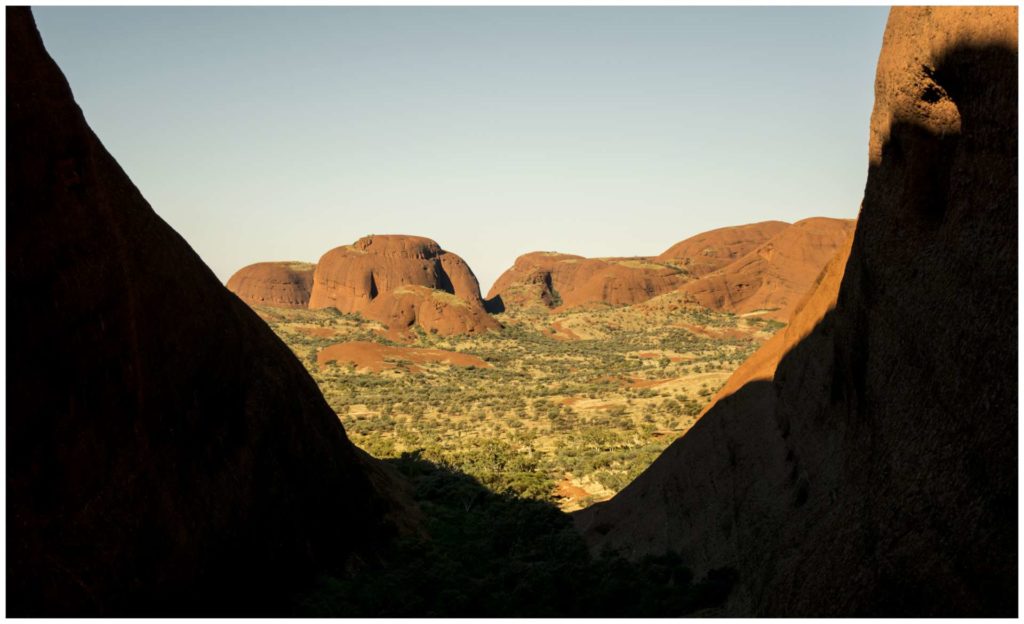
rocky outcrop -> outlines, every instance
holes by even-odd
[[[827,312],[834,307],[853,242],[852,235],[847,242],[826,266],[814,283],[811,290],[795,308],[793,316],[787,326],[777,332],[735,370],[723,386],[702,411],[701,415],[714,408],[718,400],[732,395],[751,382],[762,380],[771,380],[781,359],[812,332]]]
[[[656,262],[648,258],[589,258],[553,252],[534,252],[518,257],[512,268],[503,273],[494,284],[487,297],[492,308],[499,310],[518,308],[557,308],[564,309],[587,305],[625,305],[634,304],[674,289],[689,279],[687,273],[671,262]]]
[[[404,330],[414,325],[442,335],[479,332],[499,328],[500,324],[488,315],[484,308],[476,277],[462,258],[444,250],[434,241],[421,237],[397,235],[376,235],[362,238],[352,245],[335,248],[322,256],[316,267],[309,307],[313,309],[332,307],[342,312],[358,312],[371,319],[383,322],[392,330]]]
[[[794,307],[807,292],[822,268],[852,234],[854,221],[812,217],[794,224],[773,221],[716,229],[681,241],[656,257],[608,258],[589,258],[552,252],[534,252],[518,257],[513,266],[499,277],[487,296],[492,312],[507,309],[563,309],[587,305],[634,305],[678,289],[683,300],[721,311],[742,313],[758,311],[768,318],[787,321]]]
[[[309,302],[315,265],[311,263],[293,262],[261,262],[244,267],[231,276],[226,285],[228,289],[249,305],[256,305],[287,308],[307,308]]]
[[[377,298],[361,312],[368,318],[382,322],[392,330],[400,332],[416,325],[429,333],[445,336],[476,333],[500,328],[500,324],[487,313],[481,304],[468,302],[448,292],[423,286],[402,286]]]
[[[818,217],[800,221],[779,231],[768,240],[727,265],[681,287],[680,291],[695,302],[712,309],[740,314],[758,312],[764,317],[787,322],[800,300],[804,298],[822,269],[848,240],[854,229],[854,221]]]
[[[679,263],[692,276],[699,277],[723,268],[765,243],[775,235],[790,227],[790,224],[780,221],[767,221],[751,224],[721,228],[702,233],[677,243],[654,259],[658,261]]]
[[[229,292],[176,232],[160,219],[86,124],[63,75],[44,49],[28,7],[7,8],[7,316],[8,328],[7,413],[7,612],[8,616],[212,614],[265,614],[280,606],[271,599],[318,570],[349,569],[370,558],[394,531],[393,484],[380,465],[349,443],[338,420],[297,358],[249,308]]]
[[[724,612],[736,615],[879,615],[1014,616],[1017,612],[1017,83],[1017,9],[1013,7],[892,8],[878,65],[868,178],[860,217],[844,272],[833,266],[791,322],[791,331],[762,347],[768,352],[744,386],[719,400],[692,429],[614,499],[576,514],[577,523],[595,550],[616,549],[635,557],[672,550],[680,553],[698,575],[726,568],[735,581]]]

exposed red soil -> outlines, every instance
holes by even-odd
[[[302,333],[313,337],[330,338],[339,334],[339,332],[335,329],[327,327],[311,326],[297,326],[296,329]]]
[[[582,338],[572,330],[564,327],[560,321],[556,321],[551,324],[552,329],[556,332],[553,336],[554,338],[562,340],[579,340]]]
[[[556,495],[574,502],[579,502],[591,495],[585,490],[575,485],[568,479],[564,479],[557,484],[555,492]]]

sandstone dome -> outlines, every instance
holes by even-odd
[[[659,261],[678,261],[693,277],[699,277],[725,267],[748,253],[789,227],[788,223],[780,221],[766,221],[764,222],[720,228],[699,234],[677,243],[655,258]]]
[[[815,217],[797,222],[782,229],[766,241],[732,262],[681,287],[680,291],[701,305],[712,309],[740,314],[755,313],[780,321],[788,321],[798,303],[808,294],[824,267],[848,241],[854,229],[855,221],[850,220]]]
[[[261,262],[244,267],[231,276],[226,285],[228,289],[249,305],[258,305],[288,308],[307,308],[309,302],[315,264],[289,261],[287,262]]]
[[[360,239],[354,243],[330,250],[321,257],[315,269],[309,304],[310,309],[333,307],[345,313],[359,312],[367,318],[384,322],[391,330],[403,330],[413,325],[444,335],[472,333],[499,328],[500,324],[487,314],[480,294],[478,281],[467,263],[458,255],[444,250],[434,241],[424,237],[401,235],[372,235]]]
[[[674,289],[689,279],[687,273],[671,262],[658,262],[646,257],[590,258],[554,252],[532,252],[518,257],[512,267],[499,276],[488,295],[490,304],[499,309],[539,307],[548,308],[569,308],[595,304],[630,305]]]

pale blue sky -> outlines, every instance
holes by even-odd
[[[555,250],[589,256],[657,254],[684,237],[716,227],[772,219],[792,221],[815,215],[855,218],[864,188],[874,73],[887,13],[887,7],[606,8],[490,7],[447,8],[359,7],[281,8],[42,7],[33,9],[46,46],[67,76],[88,121],[159,214],[184,236],[223,281],[243,265],[262,260],[309,260],[367,234],[401,233],[428,236],[469,261],[485,290],[516,256],[534,250]]]

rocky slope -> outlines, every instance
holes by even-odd
[[[724,612],[737,615],[881,615],[1014,616],[1017,612],[1017,9],[1013,7],[892,8],[878,65],[865,197],[844,272],[833,266],[779,341],[766,344],[762,362],[743,372],[752,380],[719,402],[643,474],[611,501],[578,513],[575,519],[594,549],[615,548],[634,557],[671,550],[681,553],[698,574],[726,568],[736,581]]]
[[[291,585],[318,570],[350,568],[372,556],[395,530],[391,517],[399,508],[392,497],[394,484],[378,464],[353,446],[303,366],[246,305],[227,291],[182,238],[156,214],[87,125],[60,70],[46,53],[28,8],[7,8],[7,320],[8,324],[7,417],[7,615],[265,614]]]
[[[765,317],[787,321],[794,307],[806,293],[823,267],[853,232],[853,221],[812,217],[794,224],[772,221],[717,229],[694,236],[678,243],[656,257],[590,258],[552,252],[534,252],[518,257],[513,266],[498,278],[488,295],[489,310],[499,312],[507,308],[563,309],[596,304],[633,305],[679,289],[682,299],[719,311],[742,313],[761,311]]]
[[[421,237],[397,235],[367,236],[352,244],[336,248],[323,255],[317,264],[309,304],[310,309],[333,307],[342,312],[359,312],[369,319],[381,321],[395,331],[402,331],[414,325],[441,335],[478,332],[501,327],[485,310],[476,277],[462,258],[444,250],[434,241]]]
[[[797,304],[807,293],[822,269],[852,235],[854,221],[824,218],[812,218],[800,221],[778,231],[766,241],[730,263],[681,287],[680,291],[696,302],[712,309],[740,314],[762,311],[762,316],[785,322],[789,320]]]
[[[226,284],[227,288],[248,304],[290,308],[307,308],[309,302],[315,265],[311,263],[291,262],[261,262],[244,267],[231,276]]]
[[[637,303],[674,289],[689,279],[686,273],[672,261],[655,262],[649,258],[590,258],[553,252],[534,252],[518,257],[513,266],[498,278],[488,294],[489,307],[494,311],[516,308],[568,308],[596,304],[620,305]]]
[[[772,237],[788,228],[790,224],[779,221],[769,221],[758,223],[721,228],[702,233],[677,243],[654,259],[665,262],[674,261],[679,262],[693,277],[700,277],[725,267],[768,241]]]

